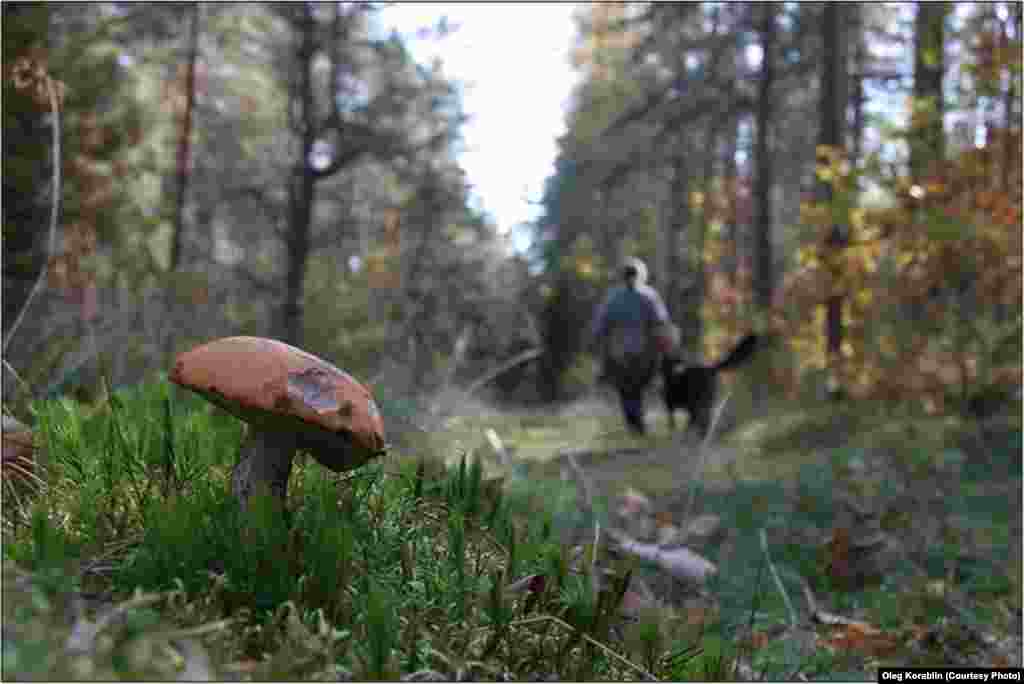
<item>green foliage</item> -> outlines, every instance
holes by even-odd
[[[15,540],[5,546],[4,557],[33,572],[37,580],[36,584],[38,588],[50,595],[73,590],[77,585],[77,576],[74,571],[80,552],[78,541],[58,524],[53,513],[44,501],[36,502],[31,518],[29,535],[25,538]]]
[[[573,512],[580,507],[571,486],[525,474],[498,497],[479,460],[464,457],[449,469],[413,460],[373,464],[339,478],[300,456],[296,463],[286,517],[273,499],[258,497],[244,514],[227,492],[226,469],[238,455],[238,422],[157,384],[118,392],[114,400],[88,410],[68,400],[39,403],[36,416],[53,454],[63,453],[53,484],[54,497],[36,511],[31,527],[5,532],[4,557],[32,570],[49,606],[88,581],[122,598],[138,588],[179,596],[165,610],[183,626],[229,618],[233,624],[209,642],[227,663],[248,664],[253,679],[333,677],[392,678],[431,668],[450,678],[536,677],[546,673],[573,680],[619,679],[638,675],[596,644],[608,647],[663,679],[732,679],[737,658],[772,678],[814,672],[820,679],[855,666],[821,652],[803,653],[785,639],[765,639],[765,633],[789,617],[770,575],[756,533],[766,527],[772,540],[772,559],[795,602],[802,593],[794,574],[809,581],[822,608],[860,617],[893,631],[908,618],[932,622],[949,611],[939,587],[953,587],[978,604],[978,620],[1000,620],[1002,603],[1020,600],[1009,569],[1011,512],[985,493],[993,477],[970,463],[975,454],[967,447],[931,448],[957,440],[928,426],[929,441],[911,436],[906,425],[875,434],[892,464],[876,467],[877,454],[854,442],[801,469],[793,483],[738,481],[726,497],[697,487],[697,501],[712,502],[730,539],[705,551],[721,570],[710,590],[718,605],[697,632],[653,611],[626,625],[617,612],[632,575],[620,567],[593,593],[586,550],[580,572],[573,570],[561,533],[594,522]],[[908,500],[901,476],[948,478],[951,471],[966,475],[957,497],[945,499],[950,536],[922,553],[909,549],[930,576],[913,584],[908,567],[889,574],[890,585],[851,592],[831,583],[816,540],[837,523],[837,493],[847,488],[866,492],[883,512]],[[93,496],[99,521],[111,517],[106,491],[131,503],[135,490],[153,493],[143,505],[133,504],[120,516],[126,533],[117,539],[83,530],[81,497]],[[992,452],[993,472],[1002,473],[1019,460],[1020,429],[1007,431]],[[117,643],[133,643],[152,631],[153,613],[128,622]],[[1006,557],[980,558],[957,547],[985,537],[1006,550]],[[64,473],[77,466],[98,484],[90,491]],[[162,490],[168,461],[183,486]],[[220,436],[217,440],[189,438],[192,424]],[[789,438],[828,428],[812,419]],[[26,663],[30,648],[17,641],[15,663]],[[877,486],[858,474],[866,471],[897,487]],[[109,567],[101,577],[79,574],[80,568]],[[507,588],[525,577],[527,590],[514,592]],[[21,613],[33,621],[52,613],[27,611]],[[182,455],[185,444],[196,444],[199,453]],[[605,523],[606,507],[599,502],[597,516]],[[909,590],[893,592],[892,581]]]
[[[241,425],[234,419],[219,413],[195,397],[177,391],[165,381],[153,384],[122,389],[109,394],[106,402],[87,411],[68,399],[44,400],[33,405],[32,409],[50,464],[48,474],[59,498],[69,493],[74,485],[73,498],[63,503],[72,508],[74,533],[89,542],[100,546],[118,538],[145,520],[150,503],[184,495],[203,497],[210,487],[219,483],[215,474],[235,458],[241,437]]]
[[[387,476],[378,464],[338,479],[312,464],[298,463],[287,517],[271,497],[254,497],[244,513],[229,494],[223,474],[236,455],[240,437],[235,420],[175,395],[166,382],[120,391],[90,411],[65,399],[39,403],[34,409],[48,450],[54,457],[54,504],[69,512],[58,527],[48,510],[37,509],[30,532],[4,545],[6,556],[42,576],[77,578],[67,567],[114,543],[108,524],[132,540],[107,579],[115,595],[127,595],[137,588],[179,592],[190,605],[205,606],[191,619],[228,617],[243,622],[231,657],[274,652],[265,672],[296,672],[284,664],[284,654],[314,648],[295,635],[304,630],[316,635],[318,667],[347,668],[369,678],[395,677],[401,664],[418,664],[429,650],[451,652],[481,625],[487,638],[476,646],[492,660],[519,648],[511,624],[517,601],[502,595],[504,583],[515,577],[481,534],[508,542],[515,534],[521,544],[509,543],[508,552],[523,572],[550,572],[563,593],[552,592],[529,609],[564,614],[582,629],[594,629],[594,602],[566,574],[565,558],[551,540],[551,524],[534,515],[535,522],[517,533],[503,504],[486,505],[481,464],[467,462],[417,486],[432,499],[416,496],[416,469],[408,463],[397,476]],[[397,628],[396,611],[418,622],[449,625],[432,636]],[[564,667],[578,667],[563,642]],[[133,623],[126,638],[147,626]],[[73,585],[60,584],[59,591],[73,591]]]
[[[692,649],[687,649],[673,656],[671,660],[670,679],[674,681],[728,681],[734,677],[733,665],[738,654],[730,641],[718,634],[705,634]]]
[[[381,591],[372,583],[366,595],[365,626],[367,639],[363,649],[365,653],[363,678],[375,681],[393,678],[394,672],[390,663],[392,650],[397,644],[397,635],[392,602],[394,593]]]

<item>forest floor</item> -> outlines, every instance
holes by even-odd
[[[594,396],[553,411],[492,411],[479,404],[448,420],[441,434],[463,447],[446,453],[482,453],[493,475],[503,474],[484,437],[488,429],[500,437],[525,479],[546,499],[564,541],[580,550],[594,538],[594,519],[628,529],[635,539],[671,547],[679,532],[698,521],[713,528],[686,540],[686,546],[718,565],[716,583],[710,592],[686,586],[648,564],[641,574],[649,604],[668,611],[685,628],[704,629],[706,616],[714,614],[723,639],[745,650],[737,677],[874,679],[878,666],[1021,666],[1021,519],[1020,420],[1016,416],[984,423],[906,414],[856,404],[754,408],[748,403],[724,410],[719,433],[702,446],[690,432],[670,430],[659,400],[649,401],[647,437],[630,436],[610,396]],[[590,494],[582,496],[568,459],[589,482]],[[563,493],[552,496],[543,483],[562,483]]]
[[[646,437],[628,434],[612,397],[597,395],[557,407],[497,407],[460,396],[428,406],[398,405],[387,430],[394,449],[378,467],[338,479],[300,465],[291,492],[305,522],[294,529],[268,528],[264,552],[239,543],[231,523],[211,527],[191,522],[231,511],[219,493],[242,434],[237,421],[196,406],[197,398],[180,398],[173,416],[156,385],[92,411],[64,403],[49,405],[42,424],[51,455],[101,475],[58,479],[48,498],[92,545],[41,518],[9,532],[8,555],[35,573],[26,575],[5,562],[5,641],[22,645],[4,656],[4,671],[30,678],[115,679],[122,646],[139,643],[140,660],[166,640],[157,672],[199,680],[223,668],[238,680],[340,678],[338,643],[356,653],[345,662],[360,669],[373,638],[403,654],[418,653],[421,631],[395,645],[388,631],[323,631],[321,644],[276,608],[271,621],[253,622],[237,609],[258,599],[274,606],[317,605],[304,580],[353,557],[317,535],[341,529],[381,556],[361,559],[361,577],[396,575],[394,557],[423,587],[412,602],[409,582],[378,582],[382,605],[435,611],[438,595],[474,599],[465,609],[475,620],[433,620],[430,636],[441,654],[464,652],[468,637],[490,626],[486,602],[449,578],[488,580],[481,557],[509,569],[507,593],[531,587],[508,639],[501,672],[559,672],[565,679],[594,658],[549,660],[551,615],[579,618],[583,599],[567,590],[585,583],[560,584],[568,572],[623,591],[607,609],[609,642],[635,660],[613,680],[643,667],[671,681],[861,681],[877,679],[877,667],[1021,667],[1022,531],[1021,408],[1019,402],[983,421],[867,402],[752,401],[742,389],[733,391],[707,443],[682,429],[672,432],[656,397],[650,399]],[[169,497],[141,529],[130,509],[103,510],[98,504],[124,501],[136,482],[119,442],[108,439],[119,425],[140,453],[162,455],[172,436],[191,460],[177,465],[204,475],[191,485],[207,496]],[[167,604],[160,615],[180,628],[137,640],[135,618],[113,619],[157,599]],[[482,528],[470,540],[452,515],[470,502],[502,525]],[[368,618],[361,592],[331,592],[359,630]],[[100,525],[71,519],[96,509],[132,528],[111,541]],[[89,585],[69,583],[64,549],[89,551],[76,562],[89,569]],[[178,642],[183,635],[203,637],[194,657]],[[265,553],[277,559],[283,547],[288,563],[253,563]],[[236,565],[211,575],[208,558]],[[446,665],[441,679],[454,680],[463,666]],[[441,456],[449,466],[474,461],[480,468],[439,468]],[[100,490],[89,499],[80,483],[93,481]],[[559,577],[557,591],[542,589],[546,577]],[[164,592],[182,576],[193,585]],[[101,470],[121,463],[120,480]],[[407,545],[410,538],[431,539],[431,544]],[[485,553],[498,539],[503,554]],[[105,629],[122,640],[95,638]],[[246,629],[226,629],[233,619]]]

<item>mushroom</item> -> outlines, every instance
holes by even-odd
[[[232,492],[244,507],[258,488],[265,487],[270,494],[284,502],[294,454],[297,449],[306,450],[322,465],[336,472],[353,470],[386,451],[381,415],[368,389],[342,370],[308,353],[276,340],[254,337],[230,337],[212,341],[179,355],[168,377],[172,382],[193,391],[247,423],[249,431],[231,475]]]

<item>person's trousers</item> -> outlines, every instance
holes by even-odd
[[[653,378],[656,367],[656,360],[647,355],[624,358],[620,360],[608,359],[607,371],[620,397],[622,409],[625,421],[630,430],[643,434],[646,428],[645,421],[644,398],[648,387]]]

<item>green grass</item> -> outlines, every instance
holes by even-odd
[[[985,451],[985,465],[961,441],[963,426],[940,419],[803,409],[740,427],[724,445],[740,455],[730,466],[710,464],[703,482],[692,482],[699,511],[721,515],[726,542],[698,550],[721,568],[708,590],[715,603],[710,619],[695,628],[673,609],[651,612],[636,623],[622,623],[617,612],[628,577],[650,569],[622,562],[598,595],[585,575],[571,571],[564,534],[610,521],[602,501],[586,513],[574,485],[560,480],[557,452],[567,446],[592,450],[584,467],[608,472],[612,486],[635,486],[653,495],[671,493],[682,474],[671,460],[646,462],[636,450],[614,462],[603,455],[618,449],[679,449],[658,420],[652,437],[640,441],[623,433],[615,417],[495,414],[455,418],[442,430],[407,432],[394,454],[346,475],[331,474],[301,455],[290,482],[287,523],[273,502],[256,498],[245,513],[228,494],[228,475],[243,436],[240,422],[162,381],[117,392],[93,407],[55,399],[32,406],[49,486],[28,519],[9,518],[3,532],[5,623],[18,625],[4,641],[3,675],[12,678],[173,678],[187,663],[170,636],[194,629],[224,675],[251,680],[323,678],[392,679],[429,669],[446,679],[542,678],[589,680],[638,679],[643,670],[665,679],[727,679],[738,659],[766,678],[790,678],[796,670],[820,680],[867,672],[864,660],[802,647],[786,636],[754,649],[744,641],[788,623],[788,610],[770,575],[758,536],[765,529],[785,590],[806,616],[798,576],[812,584],[822,607],[897,633],[909,624],[937,624],[950,608],[934,591],[938,581],[966,595],[976,623],[1001,623],[1020,606],[1019,545],[1010,535],[1016,511],[1001,494],[1020,486],[1020,428],[1010,429]],[[823,534],[839,523],[837,497],[841,490],[873,503],[889,533],[906,534],[926,515],[942,517],[944,540],[907,548],[925,576],[909,565],[894,567],[883,585],[847,590],[833,584],[823,564],[822,543],[794,533],[811,529]],[[67,654],[67,638],[88,619],[68,608],[76,595],[101,595],[105,606],[128,605],[131,619],[109,624],[87,653]],[[495,428],[518,459],[512,470],[501,469],[487,456],[483,430]],[[934,488],[955,478],[961,487],[953,497],[933,496],[926,511],[906,507],[917,487]],[[507,585],[534,574],[533,591],[509,594]],[[415,417],[416,405],[382,402],[385,411]],[[505,483],[486,479],[500,471]]]
[[[610,629],[621,596],[612,589],[595,597],[586,578],[569,573],[566,551],[557,541],[552,516],[538,513],[535,488],[511,486],[507,492],[487,485],[481,461],[463,458],[452,468],[393,457],[339,477],[300,457],[294,470],[289,495],[290,524],[272,501],[256,497],[244,513],[228,494],[227,477],[243,435],[239,422],[163,382],[115,393],[102,403],[88,408],[67,400],[44,401],[32,407],[48,464],[49,496],[38,501],[31,521],[5,527],[4,569],[28,577],[41,594],[7,616],[23,625],[22,635],[43,635],[46,652],[63,653],[60,637],[82,626],[81,619],[59,608],[57,598],[88,590],[114,604],[141,591],[154,598],[130,625],[118,624],[89,653],[41,658],[24,639],[5,640],[4,674],[12,678],[99,673],[110,678],[153,676],[137,659],[123,656],[150,622],[199,630],[224,671],[254,679],[354,676],[359,679],[386,679],[429,668],[444,676],[600,678],[636,678],[629,663],[594,645],[612,640]],[[503,587],[531,573],[546,577],[540,590],[508,596]],[[564,516],[573,502],[564,496],[554,513]]]

